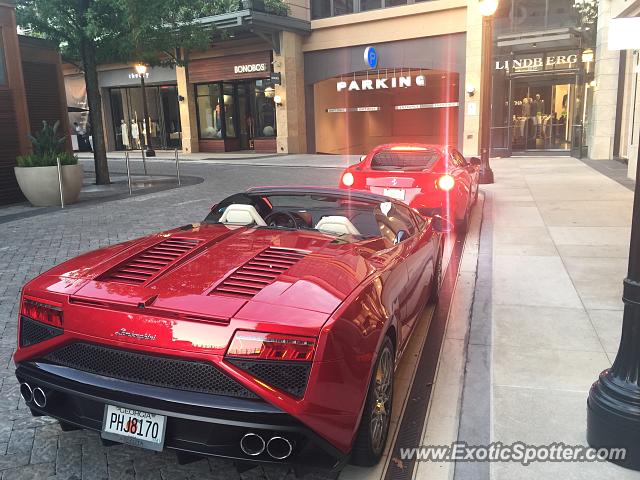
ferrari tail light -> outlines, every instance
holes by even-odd
[[[344,185],[349,187],[353,185],[354,183],[354,177],[352,173],[348,172],[347,172],[343,175],[342,180],[342,182]]]
[[[21,315],[42,323],[59,328],[63,328],[63,313],[61,307],[43,303],[29,299],[24,299],[21,306]]]
[[[440,190],[447,192],[451,190],[455,185],[455,179],[450,175],[446,174],[442,176],[437,180],[437,185]]]
[[[312,360],[316,344],[315,338],[286,335],[271,333],[243,331],[236,331],[227,352],[227,357],[266,360],[297,361],[303,361],[307,362]]]

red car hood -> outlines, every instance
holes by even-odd
[[[221,350],[236,328],[264,329],[269,330],[287,328],[291,333],[315,335],[337,307],[374,269],[373,264],[367,261],[358,244],[350,244],[316,232],[248,228],[219,225],[203,225],[192,229],[171,231],[88,253],[57,266],[31,282],[25,288],[26,295],[59,297],[60,293],[65,294],[65,330],[94,337],[150,345],[144,338],[124,335],[113,336],[120,328],[137,335],[150,333],[161,338],[152,346],[201,350]],[[266,263],[278,264],[278,254],[291,257],[286,270],[263,282],[248,295],[233,294],[235,272],[267,250]],[[179,256],[141,281],[137,280],[135,267],[155,252],[160,257],[174,246],[179,249]],[[201,338],[205,332],[211,332],[210,343]]]

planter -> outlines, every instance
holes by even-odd
[[[58,174],[57,166],[48,166],[44,167],[14,167],[15,176],[22,192],[33,206],[49,206],[60,205],[60,198]],[[81,164],[63,165],[62,170],[63,195],[65,205],[76,202],[82,187],[83,177],[83,169]]]

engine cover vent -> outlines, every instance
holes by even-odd
[[[247,298],[252,298],[264,288],[272,283],[282,274],[306,256],[307,252],[293,249],[274,247],[269,247],[240,267],[220,283],[210,294],[220,294],[237,296]]]
[[[106,282],[115,282],[138,285],[143,284],[154,278],[161,272],[184,257],[202,242],[201,240],[177,237],[172,237],[157,244],[141,252],[110,270],[101,276],[98,280]]]

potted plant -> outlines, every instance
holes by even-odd
[[[17,181],[22,192],[33,206],[45,206],[60,205],[60,197],[57,158],[61,161],[61,173],[64,204],[70,204],[76,202],[82,187],[83,173],[82,165],[78,164],[78,158],[64,149],[65,139],[57,134],[59,122],[55,122],[52,126],[43,120],[43,127],[41,131],[28,136],[33,146],[33,153],[17,157],[17,165],[14,169]]]

